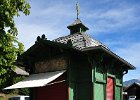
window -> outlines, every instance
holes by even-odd
[[[7,100],[20,100],[20,97],[12,97]]]
[[[25,100],[29,100],[29,97],[25,97]]]

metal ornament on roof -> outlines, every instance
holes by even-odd
[[[80,5],[78,1],[77,0],[76,7],[77,15],[77,19],[79,19],[80,11]]]

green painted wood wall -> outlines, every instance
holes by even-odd
[[[71,64],[71,68],[70,66],[68,73],[70,92],[69,90],[70,94],[70,100],[91,100],[92,98],[92,92],[91,94],[92,86],[92,80],[91,82],[92,78],[92,71],[91,67],[86,65],[82,63],[83,64],[73,64],[73,67]]]
[[[105,66],[93,66],[92,71],[92,78],[94,89],[93,87],[94,91],[93,94],[94,100],[106,100],[106,89],[107,81],[107,77],[112,77],[114,81],[114,99],[117,100],[122,100],[122,79],[119,74],[114,73],[114,70],[118,71],[115,69],[116,68],[112,68],[111,69],[109,65],[108,68],[110,68],[107,72],[107,69],[106,71]],[[118,73],[120,72],[116,72]]]
[[[105,100],[105,97],[106,93],[105,95],[106,88],[105,90],[106,82],[106,78],[104,72],[104,70],[103,70],[101,65],[100,67],[94,66],[92,70],[93,70],[93,76],[92,74],[93,78],[92,76],[93,80],[93,85],[94,83],[93,87],[94,85],[94,90],[93,94],[94,96],[94,100]]]
[[[69,83],[69,89],[70,87],[69,92],[70,98],[69,96],[70,100],[76,100],[76,91],[75,93],[76,89],[76,84],[74,83]]]
[[[104,89],[104,84],[100,83],[94,83],[94,100],[104,100],[105,95],[104,93],[105,87]]]
[[[81,63],[79,64],[74,64],[76,63],[71,64],[71,65],[68,70],[68,78],[70,91],[70,100],[106,100],[106,93],[107,81],[107,77],[112,77],[114,81],[114,100],[122,100],[122,78],[120,74],[121,73],[119,68],[119,66],[117,70],[116,66],[112,66],[112,64],[108,66],[104,66],[100,64],[101,65],[95,65],[90,66],[86,64],[81,61]]]

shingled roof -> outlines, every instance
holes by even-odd
[[[118,56],[114,53],[105,45],[99,41],[94,38],[91,38],[86,32],[88,29],[89,28],[85,26],[80,19],[76,19],[78,20],[75,20],[72,24],[67,27],[70,31],[70,35],[64,36],[65,37],[60,37],[56,39],[53,40],[53,41],[61,43],[66,44],[70,41],[69,40],[71,41],[72,47],[74,47],[74,48],[83,52],[90,51],[92,50],[97,51],[106,52],[112,56],[110,57],[112,57],[119,60],[121,62],[126,64],[126,66],[129,66],[128,69],[135,69],[135,67],[120,57]]]
[[[76,19],[78,20],[75,20],[72,24],[67,27],[67,28],[71,30],[69,31],[74,33],[71,33],[71,34],[67,36],[61,37],[58,38],[53,40],[54,41],[62,43],[67,44],[68,40],[71,40],[72,44],[73,47],[80,50],[86,48],[91,47],[102,46],[108,49],[109,48],[97,40],[90,37],[86,32],[87,29],[88,31],[88,27],[85,26],[80,19]],[[77,29],[76,31],[74,30]]]
[[[54,41],[62,43],[67,44],[68,40],[71,40],[73,47],[80,50],[85,48],[98,46],[102,46],[106,48],[109,48],[97,40],[92,38],[87,34],[84,32],[80,33],[79,31],[78,33],[72,34],[67,36],[61,37],[58,38],[53,40]]]

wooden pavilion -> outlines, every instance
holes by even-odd
[[[67,27],[70,31],[70,35],[62,37],[56,39],[51,41],[46,38],[44,34],[42,37],[37,36],[37,40],[34,45],[30,47],[27,51],[20,56],[17,61],[21,65],[25,67],[25,69],[30,72],[30,77],[18,83],[4,89],[27,88],[31,88],[31,95],[30,93],[31,100],[122,100],[122,88],[123,84],[122,82],[124,74],[127,74],[128,70],[136,69],[135,67],[114,53],[106,46],[100,42],[95,39],[92,39],[86,32],[88,29],[81,21],[80,19],[76,19],[72,24]]]

